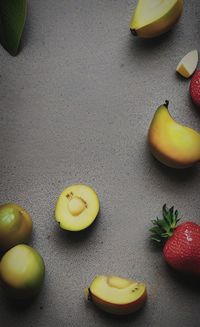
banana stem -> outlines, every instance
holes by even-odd
[[[130,29],[131,33],[135,36],[137,36],[137,33],[135,29]]]
[[[169,102],[167,99],[164,104],[164,105],[168,110]]]

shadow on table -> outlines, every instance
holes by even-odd
[[[132,57],[134,61],[135,59],[135,54],[139,53],[139,56],[136,57],[139,58],[143,61],[146,57],[150,58],[155,56],[155,50],[156,52],[158,48],[165,46],[167,48],[177,37],[176,30],[176,26],[175,28],[164,34],[160,36],[153,38],[146,39],[131,35],[130,31],[130,35],[127,40],[127,45],[128,53],[133,56]],[[165,55],[164,51],[163,53],[163,57]]]
[[[166,268],[167,272],[171,278],[183,288],[186,288],[188,292],[189,291],[196,294],[200,294],[200,281],[199,277],[197,277],[190,275],[183,274],[174,270],[167,264],[166,263]]]
[[[144,314],[147,310],[147,302],[146,305],[138,311],[132,314],[122,316],[118,315],[110,314],[98,309],[93,305],[91,309],[91,310],[95,310],[95,314],[102,323],[102,326],[109,326],[109,324],[114,325],[114,322],[117,326],[124,325],[124,323],[133,323],[137,324],[137,321],[138,323],[140,319],[144,319]]]
[[[156,159],[154,157],[151,153],[148,145],[146,141],[146,152],[148,157],[147,159],[149,162],[150,167],[152,164],[157,170],[157,171],[165,175],[171,181],[175,183],[180,183],[190,181],[190,182],[196,178],[199,172],[198,164],[192,167],[181,169],[177,169],[168,167],[161,163]]]
[[[199,120],[200,123],[200,107],[195,104],[192,100],[190,95],[189,93],[188,98],[189,104],[192,109],[193,113],[195,116],[195,118]],[[200,128],[199,131],[200,133]]]
[[[182,83],[188,84],[188,87],[190,82],[190,81],[191,80],[184,77],[177,72],[175,74],[177,81],[180,81]]]
[[[30,310],[30,308],[34,305],[35,307],[35,303],[38,301],[39,302],[38,298],[40,297],[38,295],[34,297],[30,300],[14,300],[8,297],[4,294],[1,295],[5,295],[3,299],[3,303],[5,307],[9,310],[10,314],[14,314],[13,315],[23,313]]]
[[[55,226],[55,234],[56,242],[64,242],[68,244],[66,245],[74,244],[78,244],[81,246],[84,241],[88,239],[94,234],[97,227],[99,223],[99,219],[101,219],[101,213],[99,213],[97,217],[91,226],[90,226],[84,230],[77,232],[66,231],[60,228],[59,225]]]

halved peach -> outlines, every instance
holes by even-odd
[[[115,276],[96,276],[89,287],[90,288],[85,289],[85,293],[86,299],[90,300],[101,309],[109,313],[120,315],[124,315],[133,313],[140,309],[144,305],[147,298],[147,291],[145,283],[139,283],[133,280],[119,277]]]
[[[99,200],[97,195],[94,190],[90,187],[82,184],[77,184],[79,185],[74,185],[70,186],[63,191],[60,195],[57,202],[55,212],[56,221],[59,222],[61,228],[66,230],[73,231],[80,231],[86,228],[92,224],[96,217],[99,211]]]

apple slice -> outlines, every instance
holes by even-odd
[[[57,202],[55,212],[56,221],[59,222],[61,228],[70,231],[80,231],[86,228],[92,224],[96,217],[99,211],[99,200],[94,190],[90,187],[82,184],[77,184],[79,185],[74,185],[70,186],[63,191],[60,195]]]
[[[90,300],[101,309],[109,313],[120,315],[124,315],[133,313],[141,308],[145,303],[147,296],[146,284],[135,282],[134,280],[113,276],[101,276],[96,276],[88,289],[85,289],[85,295],[86,299]]]
[[[194,73],[197,67],[198,63],[198,51],[196,50],[192,50],[186,55],[184,57],[179,63],[176,69],[177,72],[182,76],[186,78],[187,78],[191,77]]]

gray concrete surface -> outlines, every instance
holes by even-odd
[[[163,204],[174,205],[179,209],[183,218],[200,222],[199,190],[200,184],[200,167],[183,171],[176,171],[163,167],[152,158],[146,145],[147,130],[155,108],[169,98],[172,115],[181,122],[199,130],[200,112],[191,104],[188,94],[189,82],[177,77],[174,72],[179,59],[193,48],[199,49],[200,29],[200,1],[185,1],[184,15],[175,29],[163,37],[148,42],[131,37],[128,26],[136,1],[103,0],[99,1],[87,0],[60,0],[54,1],[35,0],[29,2],[29,13],[21,51],[18,57],[12,58],[0,47],[0,150],[0,203],[13,201],[22,205],[31,213],[34,223],[34,234],[31,244],[39,250],[46,263],[46,278],[43,290],[37,299],[25,308],[17,308],[6,301],[0,291],[0,327],[60,327],[69,326],[98,327],[102,326],[173,327],[200,327],[200,290],[196,283],[181,278],[168,269],[162,258],[161,252],[150,245],[148,230],[154,217],[160,213]],[[112,317],[99,311],[91,304],[85,304],[82,289],[87,286],[96,274],[115,274],[135,278],[148,283],[149,298],[146,308],[134,316],[123,319]],[[73,235],[62,232],[54,221],[54,206],[59,193],[69,184],[81,182],[91,185],[98,193],[101,203],[101,213],[94,226],[85,233]]]

